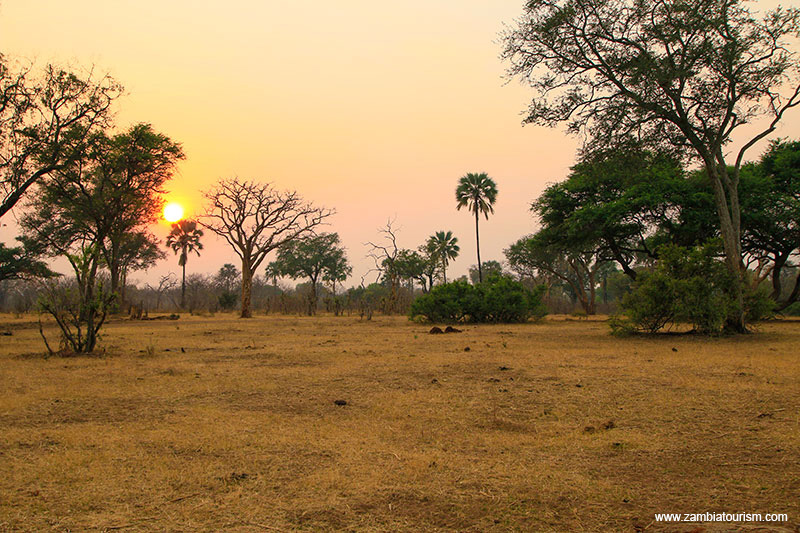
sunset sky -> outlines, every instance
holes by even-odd
[[[203,1],[195,0],[0,0],[0,50],[9,59],[31,62],[40,67],[49,62],[110,74],[125,86],[127,95],[116,104],[118,128],[145,121],[183,145],[187,157],[169,186],[169,200],[182,202],[189,215],[202,211],[202,191],[224,176],[273,182],[279,189],[295,189],[312,202],[337,210],[325,231],[339,232],[355,270],[349,284],[358,285],[371,266],[364,242],[379,239],[378,229],[393,218],[401,247],[415,248],[436,230],[452,230],[458,238],[462,253],[449,269],[448,279],[465,273],[475,261],[474,219],[466,211],[455,211],[454,191],[459,177],[468,172],[486,172],[497,181],[499,193],[494,216],[481,221],[481,253],[483,260],[503,260],[502,250],[521,236],[536,229],[528,207],[547,184],[564,179],[579,143],[559,130],[521,125],[521,115],[532,93],[515,81],[505,84],[497,34],[522,11],[523,0],[413,0],[391,3],[362,0],[343,0],[339,2],[256,0]],[[212,273],[226,262],[238,263],[234,252],[207,232],[202,257],[189,259],[188,272]],[[134,273],[131,279],[143,281],[170,271],[178,272],[177,258],[172,254],[149,273]],[[800,113],[791,114],[776,136],[800,137]],[[4,220],[0,241],[10,242],[14,234],[12,220]],[[163,240],[167,235],[166,222],[153,230]],[[756,2],[757,6],[772,6],[775,2]]]

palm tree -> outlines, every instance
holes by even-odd
[[[186,262],[188,258],[188,254],[193,251],[200,257],[200,250],[204,249],[199,238],[203,236],[203,231],[197,228],[197,222],[192,220],[183,219],[173,224],[165,244],[172,249],[177,255],[180,251],[179,264],[183,270],[181,290],[181,297],[180,306],[183,310],[185,303]]]
[[[479,244],[479,235],[478,228],[479,214],[482,212],[488,221],[489,214],[494,212],[493,205],[496,201],[497,193],[496,183],[485,173],[469,173],[460,178],[456,191],[457,208],[459,211],[462,207],[466,207],[475,214],[477,252],[479,272],[479,282],[482,282],[482,274]]]
[[[455,259],[459,255],[460,248],[457,243],[458,239],[453,236],[452,231],[437,231],[434,235],[430,236],[427,241],[426,246],[432,257],[440,259],[442,263],[443,282],[446,283],[446,270],[449,260]]]

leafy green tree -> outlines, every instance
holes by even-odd
[[[424,291],[427,291],[427,284],[428,278],[426,274],[428,271],[429,259],[423,256],[420,252],[406,249],[400,249],[390,268],[393,268],[399,278],[410,281],[412,293],[413,291],[413,284],[415,281],[420,283]]]
[[[483,214],[488,221],[489,213],[494,213],[493,206],[497,197],[497,190],[496,183],[485,173],[469,173],[460,178],[456,191],[457,209],[467,207],[469,211],[473,212],[475,217],[476,231],[477,265],[478,263],[479,281],[483,282],[483,274],[481,268],[479,232],[479,214]]]
[[[28,242],[23,238],[18,238],[22,245],[13,247],[7,247],[2,243],[0,243],[0,281],[39,278],[48,278],[56,275],[50,270],[45,262],[40,259],[42,254],[43,250],[37,248],[35,243]]]
[[[743,248],[757,262],[756,273],[762,273],[757,279],[771,278],[772,292],[771,297],[777,304],[778,311],[784,309],[800,299],[800,272],[796,273],[788,295],[783,296],[782,275],[792,265],[792,260],[800,251],[800,141],[774,141],[758,163],[742,169],[742,189],[745,194],[743,204]]]
[[[138,125],[121,134],[110,136],[103,131],[95,131],[85,139],[84,148],[67,162],[52,171],[37,187],[37,194],[26,204],[26,212],[21,220],[25,243],[46,251],[46,255],[67,257],[75,273],[77,286],[65,292],[50,292],[51,302],[65,301],[62,296],[79,298],[72,306],[59,305],[47,308],[54,316],[68,308],[74,310],[72,322],[57,318],[63,334],[75,351],[93,351],[96,344],[98,332],[113,301],[119,298],[118,289],[121,271],[151,259],[155,240],[142,228],[154,220],[153,203],[157,207],[162,184],[168,179],[174,158],[180,155],[180,148],[165,136],[157,134],[147,125]],[[163,147],[169,152],[164,169],[155,169],[150,157],[159,158]],[[99,283],[98,274],[106,266],[114,276],[112,285]],[[78,333],[75,337],[65,328],[70,324],[82,324],[85,334]],[[141,139],[156,140],[155,144],[137,144]]]
[[[352,273],[352,267],[349,263],[344,249],[340,248],[334,251],[333,256],[323,274],[323,280],[331,283],[332,289],[332,295],[335,300],[336,297],[336,283],[344,283]]]
[[[523,15],[503,35],[504,47],[503,58],[510,63],[509,75],[527,81],[536,93],[524,122],[551,126],[566,121],[571,132],[585,134],[591,147],[617,146],[619,139],[635,136],[653,145],[670,144],[702,163],[712,189],[727,266],[736,281],[734,288],[740,306],[732,322],[740,332],[745,329],[741,227],[740,170],[747,150],[773,132],[788,110],[800,104],[800,76],[797,55],[789,42],[800,30],[800,12],[794,8],[768,12],[760,20],[752,15],[743,0],[688,0],[535,0],[525,3]],[[757,127],[733,154],[730,166],[727,146],[736,132],[757,119],[763,120],[764,127]]]
[[[685,187],[682,166],[671,154],[646,151],[633,142],[623,147],[583,154],[579,163],[574,166],[565,181],[547,187],[532,206],[542,226],[548,228],[554,244],[564,249],[596,254],[604,259],[616,261],[625,273],[632,278],[636,278],[635,262],[643,256],[655,258],[654,234],[664,228],[673,228],[674,199]]]
[[[180,306],[181,310],[185,308],[186,280],[186,264],[188,260],[189,253],[194,252],[199,257],[203,246],[200,240],[204,233],[198,226],[197,221],[186,219],[182,219],[177,222],[172,224],[171,229],[166,241],[166,246],[172,249],[175,254],[179,254],[179,259],[178,263],[182,270],[181,295]]]
[[[293,279],[306,278],[310,281],[310,291],[308,305],[308,314],[312,315],[316,312],[318,297],[318,282],[324,279],[327,274],[342,276],[344,268],[342,262],[346,263],[346,256],[345,251],[341,246],[338,233],[323,233],[290,240],[279,248],[276,260],[270,266],[283,276],[287,276]]]
[[[98,161],[98,171],[103,173],[107,182],[114,185],[109,188],[106,203],[108,211],[115,219],[108,237],[102,241],[103,256],[110,275],[110,288],[112,292],[120,292],[120,281],[125,266],[122,262],[141,264],[145,267],[150,266],[158,256],[153,254],[158,245],[157,239],[145,229],[159,220],[163,207],[164,184],[172,177],[178,161],[184,158],[181,146],[165,135],[157,132],[148,124],[137,124],[121,134],[102,138],[95,148]],[[141,255],[137,258],[134,244],[138,244]]]
[[[443,283],[447,283],[446,270],[450,260],[454,260],[459,255],[460,249],[457,243],[458,239],[454,237],[452,231],[437,231],[434,235],[430,236],[426,242],[425,249],[431,257],[441,262]]]

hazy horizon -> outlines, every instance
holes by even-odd
[[[226,4],[146,0],[135,2],[7,0],[0,2],[0,49],[7,59],[42,67],[48,62],[110,74],[126,87],[126,95],[115,104],[117,131],[143,121],[182,144],[187,157],[169,184],[168,200],[183,203],[189,217],[202,211],[201,193],[220,178],[235,177],[272,182],[276,188],[297,190],[305,199],[337,211],[323,231],[339,232],[355,271],[345,286],[357,285],[372,266],[364,243],[381,239],[378,230],[394,219],[400,247],[414,249],[437,230],[453,230],[462,252],[448,268],[448,279],[463,275],[476,262],[474,220],[468,211],[456,211],[454,193],[458,178],[469,172],[487,172],[497,183],[499,192],[494,215],[481,220],[481,256],[483,260],[503,260],[502,249],[536,228],[528,206],[548,184],[565,179],[580,141],[558,129],[520,125],[532,92],[517,82],[504,80],[497,33],[522,12],[522,0],[435,2],[413,1],[391,6],[359,0],[340,3],[232,1]],[[240,266],[234,251],[207,231],[202,256],[189,258],[187,273],[215,273],[225,262]],[[171,253],[148,272],[131,273],[129,280],[153,280],[169,271],[178,273],[177,257]],[[774,137],[800,137],[797,111],[788,115]],[[0,240],[10,244],[17,232],[11,216],[6,216],[0,229]],[[164,222],[151,229],[163,243],[170,226]],[[765,143],[749,152],[748,159],[757,159]],[[755,6],[772,6],[777,3],[760,1]]]

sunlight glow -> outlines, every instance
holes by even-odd
[[[179,203],[171,202],[164,207],[163,215],[165,220],[172,223],[176,222],[182,219],[184,214],[184,209]]]

